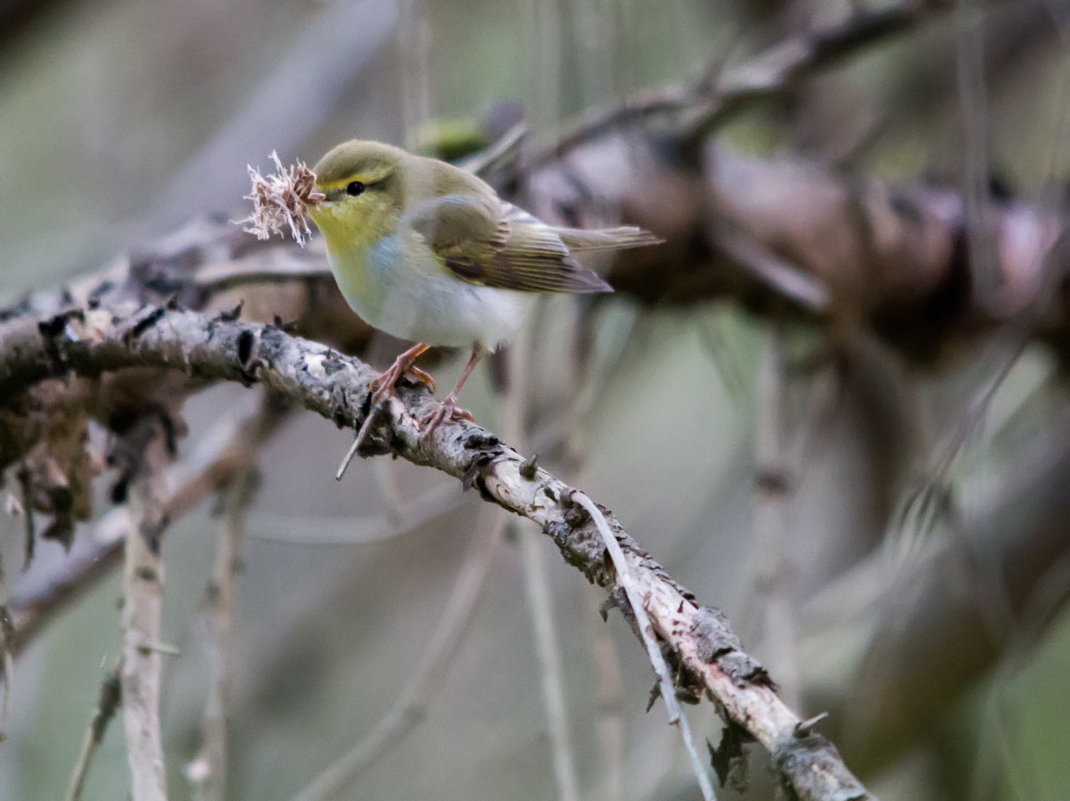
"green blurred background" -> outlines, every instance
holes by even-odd
[[[864,3],[721,0],[458,0],[331,2],[65,0],[22,9],[0,33],[0,301],[53,285],[152,241],[198,214],[242,215],[247,163],[266,165],[268,152],[312,162],[336,141],[353,136],[415,144],[435,121],[473,123],[503,100],[521,103],[536,140],[549,141],[573,115],[652,84],[690,80],[712,65],[737,63],[782,37],[843,16]],[[443,476],[399,462],[357,462],[341,485],[329,479],[349,440],[327,421],[301,414],[265,449],[240,582],[230,794],[235,801],[289,799],[383,715],[427,645],[469,542],[481,524],[481,503]],[[646,309],[621,296],[596,310],[591,363],[578,399],[568,389],[573,307],[556,300],[542,308],[532,353],[531,448],[571,427],[572,455],[552,446],[543,464],[612,509],[641,543],[704,602],[726,610],[748,645],[779,677],[778,648],[748,610],[763,597],[754,580],[755,465],[768,370],[780,350],[790,366],[809,365],[822,350],[822,333],[752,318],[731,301]],[[516,520],[498,554],[456,661],[435,678],[435,699],[410,735],[371,766],[344,797],[366,799],[541,799],[557,797],[518,538],[537,538],[549,576],[579,783],[584,798],[606,798],[603,725],[620,723],[624,799],[697,799],[684,754],[660,707],[644,712],[652,677],[642,650],[617,615],[600,621],[600,598],[531,525]],[[984,349],[920,375],[878,359],[878,380],[906,395],[918,438],[872,448],[874,418],[847,379],[832,417],[799,436],[812,441],[785,512],[793,596],[800,608],[867,553],[905,559],[893,543],[951,534],[894,517],[911,480],[929,463],[937,433],[959,423],[967,400],[993,376],[998,359]],[[718,135],[729,146],[757,154],[836,162],[848,150],[853,168],[897,180],[958,179],[963,167],[953,14],[802,85],[791,97],[742,116]],[[1012,650],[981,682],[964,688],[937,725],[863,778],[883,799],[1061,799],[1070,797],[1069,627],[1064,616],[1038,644]],[[118,658],[117,581],[112,578],[67,613],[18,660],[7,740],[0,748],[0,798],[61,799],[102,679]],[[1050,0],[1045,18],[1000,12],[987,20],[987,140],[992,171],[1024,198],[1038,198],[1067,177],[1065,3]],[[193,798],[182,768],[197,752],[205,666],[203,600],[220,522],[205,509],[182,520],[165,541],[165,640],[182,651],[166,663],[163,714],[172,798]],[[1040,348],[1030,348],[1017,362],[950,475],[964,515],[984,508],[1013,456],[1032,443],[1062,408],[1058,369]],[[121,724],[116,721],[94,765],[85,799],[126,798],[127,772]],[[789,439],[801,431],[808,403],[835,370],[790,368],[784,393]],[[193,399],[187,411],[192,448],[222,410],[253,401],[250,390],[220,386]],[[391,487],[405,499],[443,492],[451,505],[428,521],[381,526]],[[466,391],[466,405],[493,431],[505,425],[502,400],[479,375]],[[0,530],[11,585],[19,586],[21,521],[2,519]],[[709,704],[691,711],[696,735],[718,741],[720,727]],[[366,530],[393,535],[365,544],[324,544]],[[45,543],[35,571],[61,558],[59,545]],[[757,761],[754,797],[773,797]],[[597,649],[611,633],[609,669]],[[616,669],[624,689],[605,700]],[[435,373],[448,386],[454,364]],[[804,695],[799,713],[818,714]]]

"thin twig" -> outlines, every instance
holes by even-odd
[[[106,677],[101,686],[94,715],[86,731],[79,756],[72,773],[64,801],[79,801],[82,795],[92,761],[104,737],[110,723],[121,703],[121,668],[118,667]]]
[[[350,464],[367,439],[369,433],[379,414],[383,409],[384,403],[373,404],[371,410],[358,430],[353,440],[335,473],[335,480],[341,482]]]
[[[441,678],[455,658],[503,536],[509,517],[499,510],[487,510],[482,516],[478,529],[470,544],[442,614],[416,668],[388,711],[367,734],[296,796],[294,801],[323,801],[339,794],[356,780],[374,761],[404,738],[425,715],[427,707],[442,684]]]
[[[781,695],[791,704],[799,701],[799,672],[792,586],[792,562],[787,550],[790,542],[787,506],[793,493],[797,472],[786,451],[786,399],[783,325],[773,324],[759,375],[760,386],[757,396],[759,413],[755,450],[757,476],[753,515],[753,574],[745,584],[749,593],[744,605],[746,620],[761,618],[761,624],[757,628],[766,643],[770,662],[776,666]]]
[[[384,541],[410,532],[451,512],[463,503],[464,499],[453,484],[440,484],[419,495],[409,495],[405,505],[405,514],[400,517],[389,510],[357,517],[301,515],[301,526],[295,531],[296,515],[256,512],[251,515],[250,537],[261,541],[318,547],[326,545],[358,545]]]
[[[683,125],[686,139],[698,140],[733,116],[759,102],[789,90],[800,77],[819,71],[886,38],[909,31],[927,15],[946,5],[938,0],[909,0],[883,9],[858,13],[836,26],[791,37],[764,51],[743,65],[722,71],[715,82],[710,81],[708,70],[692,84],[673,84],[641,90],[621,102],[590,112],[552,146],[533,156],[527,167],[540,167],[562,157],[575,148],[617,128],[655,115],[681,113],[690,115]]]
[[[245,532],[247,514],[256,479],[256,442],[246,445],[243,466],[238,468],[227,489],[223,522],[218,538],[218,547],[207,599],[209,670],[209,689],[202,717],[202,745],[200,753],[186,772],[199,797],[205,801],[225,801],[228,771],[228,717],[230,690],[233,677],[233,656],[237,586],[241,547]]]
[[[989,143],[991,132],[987,103],[984,68],[983,20],[984,4],[973,0],[955,0],[956,43],[956,81],[961,123],[960,129],[962,190],[966,241],[971,286],[975,301],[982,308],[998,308],[1004,277],[993,255],[998,246],[998,230],[992,226],[993,214],[987,203],[990,170]]]
[[[536,541],[535,532],[522,531],[519,538],[528,610],[532,628],[533,642],[541,685],[543,705],[550,745],[558,800],[563,801],[579,801],[579,793],[574,754],[563,684],[561,650],[556,633],[549,580],[541,542]]]
[[[15,632],[8,606],[6,575],[2,551],[0,551],[0,682],[3,686],[0,701],[0,743],[6,739],[6,728],[10,718],[12,702],[12,688],[14,668],[13,652],[14,648],[13,641]],[[25,510],[25,514],[29,514],[29,510]]]
[[[1007,377],[1019,362],[1028,345],[1027,337],[1012,329],[1005,333],[993,358],[996,364],[990,377],[974,390],[963,405],[963,410],[948,431],[940,436],[930,452],[923,481],[904,498],[896,522],[896,536],[887,540],[890,545],[905,553],[909,552],[916,538],[928,533],[941,503],[940,496],[946,489],[947,480],[965,449],[980,430],[987,418],[989,408]],[[916,516],[920,522],[916,529],[910,531],[906,524]]]
[[[623,747],[625,733],[622,712],[624,700],[624,688],[619,655],[609,627],[594,612],[602,605],[602,599],[595,589],[587,589],[585,606],[593,613],[587,615],[593,629],[588,638],[593,657],[597,690],[597,718],[598,736],[603,766],[599,797],[605,801],[618,801],[624,797],[624,770]]]
[[[543,706],[548,727],[555,778],[560,801],[579,801],[579,790],[562,677],[562,659],[554,621],[552,595],[540,543],[526,532],[519,537],[527,601],[542,688]],[[532,343],[532,326],[529,320],[514,341],[510,354],[509,387],[505,429],[508,437],[525,450],[529,368]]]
[[[679,705],[671,673],[656,638],[656,633],[645,608],[646,599],[641,596],[639,586],[632,574],[631,567],[613,533],[610,529],[602,512],[586,494],[577,491],[572,494],[571,498],[588,512],[601,536],[617,574],[617,583],[624,591],[636,620],[636,624],[659,682],[661,696],[666,706],[670,724],[678,726],[695,776],[705,801],[714,801],[715,797],[709,773],[694,744],[687,719]]]
[[[833,304],[829,287],[818,277],[808,274],[777,254],[757,237],[749,233],[742,227],[722,217],[715,222],[714,238],[719,248],[732,258],[759,282],[775,290],[778,294],[795,302],[802,308],[815,313],[827,313]]]
[[[406,136],[404,146],[412,148],[413,138],[431,122],[433,110],[431,86],[430,63],[433,30],[426,4],[417,0],[398,4],[399,18],[397,40],[399,49],[404,55],[399,67],[400,77],[400,116],[403,130]]]
[[[568,364],[572,371],[568,384],[570,388],[564,420],[557,418],[558,435],[563,443],[567,462],[572,465],[577,483],[586,483],[584,454],[588,452],[583,439],[587,430],[587,420],[599,407],[600,394],[609,391],[617,368],[625,358],[628,343],[632,341],[639,313],[637,309],[623,323],[616,321],[612,328],[616,341],[608,354],[603,351],[601,361],[596,363],[590,315],[585,316],[581,304],[574,303],[569,320],[573,330],[569,334],[576,357]],[[604,624],[604,599],[598,592],[589,590],[584,595],[585,619],[591,628],[587,638],[595,675],[598,742],[603,773],[596,785],[597,796],[608,801],[617,801],[624,796],[624,723],[622,714],[624,691],[620,660],[610,628]]]
[[[166,522],[161,496],[161,470],[167,455],[162,432],[156,431],[139,459],[138,474],[130,485],[129,516],[130,525],[124,541],[121,688],[124,724],[131,775],[131,797],[133,801],[166,801],[166,784],[159,712],[161,667],[161,654],[154,645],[161,641],[162,584],[162,562],[160,558],[160,536]],[[154,420],[144,422],[155,427],[160,425]]]
[[[529,131],[526,123],[521,121],[516,123],[506,131],[493,143],[486,148],[461,162],[459,166],[477,175],[484,176],[500,163],[514,154]]]

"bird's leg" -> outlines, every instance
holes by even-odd
[[[372,424],[376,417],[379,406],[391,397],[397,397],[396,384],[403,376],[407,375],[427,385],[432,393],[436,390],[436,382],[428,373],[414,366],[414,361],[431,347],[427,344],[416,344],[399,355],[388,369],[373,379],[369,385],[372,391],[371,408],[347,453],[336,472],[336,480],[341,480],[350,463],[367,436]]]
[[[460,376],[455,386],[438,407],[420,420],[421,435],[425,437],[430,435],[441,423],[448,419],[465,420],[471,421],[474,419],[470,413],[456,405],[459,393],[465,383],[484,353],[483,347],[477,343],[473,348],[471,355]]]
[[[431,392],[435,392],[436,384],[433,378],[426,372],[414,366],[414,362],[425,352],[431,348],[427,344],[417,344],[401,353],[389,368],[371,381],[370,386],[373,392],[372,397],[373,406],[381,403],[391,396],[396,396],[395,386],[400,379],[407,374],[416,380],[427,385]]]

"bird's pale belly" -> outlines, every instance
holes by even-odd
[[[361,258],[353,252],[342,258],[330,257],[331,267],[343,296],[356,313],[373,327],[399,338],[435,345],[465,347],[478,343],[488,350],[494,350],[498,344],[514,337],[536,300],[533,294],[470,284],[449,275],[437,264],[399,256],[396,239],[390,237],[367,249]]]

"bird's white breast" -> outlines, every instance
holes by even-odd
[[[330,264],[342,294],[357,314],[374,327],[399,338],[435,345],[465,347],[478,343],[488,350],[514,337],[535,302],[534,294],[471,284],[447,273],[416,233],[411,233],[412,240],[402,249],[400,235],[384,237],[362,251],[328,255]]]

